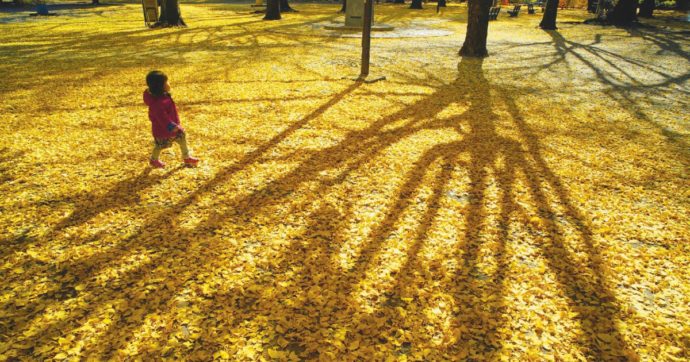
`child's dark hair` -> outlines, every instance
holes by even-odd
[[[147,74],[146,78],[146,82],[148,86],[150,93],[156,96],[162,96],[164,93],[164,87],[168,79],[167,75],[162,72],[157,70],[153,70]]]

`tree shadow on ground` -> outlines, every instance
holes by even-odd
[[[189,346],[177,346],[166,352],[199,353],[227,347],[227,337],[244,327],[267,345],[316,358],[320,349],[338,351],[338,330],[378,345],[388,354],[404,354],[416,346],[394,344],[398,327],[419,325],[429,301],[415,294],[415,280],[434,281],[441,272],[433,269],[424,274],[428,262],[419,255],[440,223],[442,210],[450,208],[465,227],[452,232],[456,270],[441,285],[459,309],[452,313],[452,324],[465,332],[444,351],[458,356],[468,350],[497,357],[502,343],[499,329],[506,324],[506,281],[510,276],[509,245],[522,242],[509,232],[514,227],[528,228],[573,311],[582,337],[577,343],[586,357],[595,360],[621,359],[630,355],[615,322],[621,317],[613,293],[609,290],[599,248],[593,240],[586,215],[575,206],[560,179],[547,164],[539,139],[509,91],[488,81],[480,61],[461,60],[456,81],[439,87],[434,93],[359,130],[349,131],[338,144],[317,150],[303,150],[304,159],[293,169],[244,194],[220,197],[209,207],[211,215],[192,227],[179,226],[180,215],[251,166],[261,164],[275,148],[333,106],[352,97],[361,84],[350,85],[310,113],[214,176],[211,180],[165,210],[144,215],[144,225],[106,252],[90,255],[37,271],[24,279],[70,275],[70,281],[44,291],[44,299],[21,307],[16,313],[23,313],[25,320],[4,330],[11,342],[40,342],[47,335],[56,337],[69,333],[92,337],[82,350],[102,358],[112,358],[150,323],[160,322],[152,336],[159,346],[169,342],[188,322],[174,313],[182,308],[176,297],[192,294],[201,328]],[[356,208],[345,193],[342,206],[318,196],[337,192],[388,148],[425,130],[454,133],[454,140],[431,145],[413,162],[380,218],[367,234],[351,268],[343,269],[333,261],[346,242],[349,223],[357,223]],[[380,299],[368,301],[374,312],[365,312],[358,295],[360,287],[379,266],[386,242],[395,236],[408,211],[418,206],[421,211],[413,222],[401,265],[395,268],[392,284],[384,287]],[[237,247],[230,242],[242,229],[292,223],[289,214],[306,220],[306,228],[275,251],[264,250],[261,240]],[[212,287],[210,292],[200,287],[209,275],[231,280],[233,269],[221,261],[240,259],[249,255],[275,256],[258,266],[254,278]],[[133,194],[120,199],[107,195],[95,200],[97,208],[65,218],[54,231],[83,224],[103,212],[138,202]],[[526,185],[527,200],[540,225],[526,225],[515,216],[532,214],[517,201],[517,186]],[[114,194],[131,187],[142,190],[159,182],[142,174],[114,186]],[[96,333],[81,328],[101,311],[111,309],[116,315]],[[489,238],[495,242],[496,271],[484,271],[481,260]],[[518,137],[504,136],[501,130],[497,109],[506,110]],[[454,207],[448,196],[456,180],[464,186],[466,204]],[[572,230],[586,257],[584,264],[574,254],[565,233]],[[41,315],[58,310],[67,314],[60,322],[42,323]],[[462,104],[467,110],[444,118],[439,115],[451,104]],[[156,358],[165,353],[155,347],[139,346],[142,356]],[[559,51],[567,51],[567,41],[550,32]],[[431,191],[421,204],[415,196],[427,185]],[[496,218],[498,234],[488,238],[489,223]],[[293,194],[301,192],[310,195],[306,201],[294,201]],[[73,300],[89,303],[89,309],[73,308]],[[101,275],[111,274],[108,283],[99,284]],[[398,306],[408,310],[409,318],[397,313]],[[602,334],[612,341],[604,346],[598,339]],[[275,213],[274,207],[286,205],[285,212]],[[86,284],[91,287],[81,293],[76,287]],[[335,170],[335,176],[323,176],[321,172]],[[498,210],[488,210],[494,200]],[[69,288],[70,296],[58,291]]]
[[[382,150],[405,137],[426,129],[460,129],[458,133],[465,135],[462,140],[434,146],[423,154],[407,174],[403,185],[382,221],[370,233],[355,265],[337,281],[329,282],[338,287],[323,294],[331,296],[331,305],[338,301],[350,301],[338,307],[349,311],[348,316],[356,315],[352,306],[353,288],[364,280],[372,269],[383,244],[394,232],[394,225],[401,221],[404,211],[411,205],[414,192],[418,190],[431,165],[440,160],[441,166],[433,183],[433,195],[429,197],[427,209],[418,220],[413,245],[409,248],[405,263],[395,277],[402,282],[418,271],[417,254],[425,242],[427,233],[434,223],[440,202],[446,195],[453,168],[459,164],[468,169],[470,204],[463,212],[467,229],[463,234],[456,236],[465,246],[457,253],[463,267],[458,271],[453,284],[447,286],[457,298],[456,304],[463,310],[456,317],[469,333],[453,348],[459,350],[471,349],[488,352],[498,349],[497,329],[501,326],[503,281],[508,271],[504,256],[512,210],[519,209],[512,193],[518,171],[525,175],[532,201],[545,225],[545,237],[540,239],[542,252],[578,316],[583,335],[580,344],[584,353],[595,358],[626,355],[625,346],[615,324],[617,312],[612,294],[606,287],[605,276],[597,264],[602,256],[593,244],[586,220],[572,204],[560,182],[544,161],[535,135],[523,120],[515,103],[509,100],[507,106],[528,150],[525,154],[518,141],[499,136],[492,121],[492,108],[489,84],[483,76],[480,62],[464,60],[460,65],[461,78],[451,85],[440,89],[433,95],[403,110],[381,120],[365,130],[353,132],[337,146],[321,151],[300,166],[292,174],[301,176],[293,178],[289,175],[269,186],[269,195],[280,195],[313,178],[318,170],[313,165],[325,164],[318,158],[328,156],[329,161],[347,165],[339,176],[324,184],[329,187],[341,183],[349,172],[356,170]],[[501,189],[501,243],[496,254],[500,267],[491,282],[477,282],[479,251],[483,242],[482,233],[486,231],[485,210],[489,174],[498,159],[502,159],[504,167],[494,170]],[[554,215],[559,213],[552,204],[558,205],[578,233],[580,240],[587,246],[588,264],[580,265],[569,253],[563,237],[563,227],[552,221]],[[274,306],[272,299],[253,295],[259,306],[243,312],[244,319],[267,319],[281,324],[280,315],[291,314],[279,306]],[[469,108],[463,115],[439,121],[430,119],[452,101],[469,103]],[[250,199],[232,204],[249,212],[242,213],[244,218],[275,201],[255,194]],[[595,339],[599,334],[612,335],[614,340],[605,350]],[[396,120],[410,119],[404,126],[387,132],[382,127]],[[379,331],[365,327],[352,334],[368,336],[375,340]],[[288,295],[272,282],[271,294]],[[486,312],[486,299],[496,301],[490,314]],[[309,326],[288,323],[289,329],[298,330]],[[469,155],[469,161],[462,165],[457,159],[464,154]],[[486,323],[476,325],[476,315],[484,315]],[[394,295],[406,287],[403,282],[391,291]],[[242,289],[262,290],[267,285],[258,283],[255,288]],[[555,195],[548,195],[544,188],[555,190]],[[359,146],[356,150],[347,146],[353,142]],[[389,320],[395,315],[381,311]],[[271,311],[271,315],[262,315],[260,311]],[[384,316],[366,316],[376,320]],[[351,219],[346,214],[337,219]],[[295,211],[308,205],[299,205]]]
[[[435,93],[360,130],[350,131],[338,144],[318,150],[305,150],[305,158],[293,170],[244,195],[233,196],[213,205],[211,215],[190,229],[178,226],[178,215],[249,166],[263,161],[266,153],[357,89],[360,83],[354,83],[307,116],[250,153],[174,205],[156,214],[148,215],[139,231],[103,253],[61,264],[59,273],[73,277],[57,288],[75,290],[79,284],[90,283],[91,289],[69,296],[89,303],[89,310],[70,309],[56,294],[45,293],[48,299],[23,307],[25,322],[12,326],[10,340],[31,342],[34,336],[87,333],[79,326],[109,307],[117,314],[81,348],[86,352],[113,359],[117,350],[128,348],[129,340],[153,321],[163,321],[157,336],[162,344],[192,323],[176,317],[179,295],[195,295],[199,332],[190,347],[173,347],[172,351],[191,354],[211,351],[224,346],[223,338],[242,328],[257,332],[266,345],[314,358],[338,352],[338,331],[381,346],[386,353],[406,353],[415,346],[406,345],[398,327],[420,325],[428,301],[420,298],[401,302],[406,295],[415,296],[414,283],[425,263],[418,253],[427,246],[430,232],[439,225],[439,212],[447,207],[451,180],[462,180],[469,203],[453,209],[465,226],[452,234],[456,270],[442,285],[458,310],[452,314],[453,325],[465,333],[442,352],[459,356],[468,351],[496,356],[500,351],[500,329],[505,323],[505,282],[510,273],[506,244],[520,242],[508,232],[514,226],[525,227],[514,215],[530,213],[517,203],[516,184],[525,184],[529,200],[543,226],[533,231],[542,255],[575,313],[582,337],[578,343],[584,355],[597,360],[626,356],[626,347],[615,324],[618,316],[614,295],[607,289],[600,252],[594,244],[585,216],[572,203],[569,196],[542,156],[539,141],[513,99],[501,97],[519,137],[515,139],[501,135],[497,129],[496,96],[501,90],[485,78],[481,61],[462,59],[457,81],[438,88]],[[430,146],[412,164],[382,217],[365,237],[351,268],[343,270],[332,261],[346,240],[347,223],[357,222],[353,204],[337,205],[317,197],[345,186],[352,175],[396,143],[423,131],[456,132],[455,140]],[[380,265],[386,242],[395,235],[406,214],[419,203],[413,198],[422,188],[427,177],[432,180],[420,217],[416,218],[402,264],[394,270],[393,283],[382,291],[383,297],[367,301],[372,312],[363,307],[359,288]],[[291,214],[308,222],[302,234],[286,239],[278,250],[262,249],[260,241],[228,249],[233,233],[271,223],[291,224]],[[222,261],[240,259],[249,255],[270,257],[258,267],[253,278],[213,287],[210,292],[199,288],[206,275],[225,275],[232,270]],[[498,187],[498,232],[494,254],[498,268],[493,272],[482,271],[482,250],[488,242],[490,187]],[[567,227],[575,231],[587,257],[585,264],[573,256],[563,235]],[[67,316],[58,322],[40,323],[42,313],[63,309]],[[438,116],[449,104],[465,104],[464,113],[443,118]],[[114,276],[107,284],[96,285],[106,266]],[[603,334],[614,340],[604,349],[596,338]],[[160,351],[139,346],[141,355],[160,355]],[[292,201],[291,194],[303,192],[309,196],[306,201]],[[407,319],[396,311],[402,305],[414,315]],[[89,219],[80,217],[60,224],[76,225]],[[139,263],[123,269],[117,267],[134,259],[141,258]],[[322,177],[322,171],[337,170],[334,176]],[[564,224],[554,222],[554,214],[568,221]],[[274,207],[286,204],[283,212],[275,213]],[[57,271],[48,269],[39,274],[49,276]],[[435,279],[433,270],[422,278]],[[391,128],[391,124],[402,120],[404,124]],[[34,328],[40,332],[26,334]]]
[[[22,322],[7,326],[6,331],[17,331],[35,327],[36,318],[46,311],[59,306],[64,300],[51,298],[56,295],[61,295],[60,290],[66,288],[73,290],[75,284],[93,281],[94,276],[100,273],[103,266],[125,260],[133,250],[145,251],[154,250],[158,254],[155,258],[167,258],[171,255],[177,255],[174,259],[186,260],[189,238],[193,235],[174,228],[174,219],[187,207],[195,203],[200,195],[208,194],[236,173],[252,164],[260,161],[264,154],[342,99],[346,95],[359,87],[360,83],[353,83],[310,114],[281,132],[270,140],[246,155],[232,166],[216,174],[215,178],[176,204],[159,213],[154,213],[145,219],[145,225],[137,233],[120,241],[118,245],[107,250],[87,257],[60,264],[57,268],[51,265],[36,265],[31,277],[60,274],[60,279],[69,279],[71,286],[55,283],[52,288],[43,289],[42,298],[23,305],[18,312],[28,318]],[[131,192],[131,188],[143,189],[162,180],[166,175],[150,177],[146,171],[141,174],[120,183],[104,196],[96,199],[95,203],[102,207],[79,210],[85,214],[74,214],[61,222],[47,236],[51,237],[67,227],[80,225],[102,212],[112,208],[114,204],[122,206],[137,202],[137,195]],[[119,300],[118,296],[128,295],[127,288],[132,286],[137,280],[145,280],[158,265],[153,263],[127,272],[115,284],[102,285],[103,293],[96,293],[93,307],[110,303],[114,300]],[[159,296],[163,302],[168,301],[185,281],[171,274],[164,279],[173,280],[174,288],[161,291],[168,297]],[[64,323],[42,325],[41,328],[50,329],[57,334],[72,321],[84,317],[76,313],[70,315]],[[155,309],[159,305],[145,299],[145,295],[132,295],[130,300],[131,304],[142,303],[141,308],[148,304]],[[115,322],[110,333],[122,333],[125,323]],[[121,200],[120,195],[126,188],[129,196]],[[142,318],[146,315],[135,313],[136,318]],[[13,301],[2,306],[9,309]],[[139,325],[126,324],[132,329]],[[88,197],[85,202],[95,202]],[[78,293],[73,293],[72,297],[78,297]]]
[[[588,45],[565,39],[558,31],[545,31],[551,38],[558,54],[559,62],[564,60],[568,56],[573,56],[588,68],[594,72],[598,81],[608,88],[603,92],[609,97],[640,120],[658,130],[673,147],[673,151],[685,165],[690,165],[689,143],[677,133],[670,130],[645,113],[637,103],[640,92],[676,85],[681,85],[690,80],[690,72],[686,72],[679,75],[673,76],[656,70],[649,65],[638,62],[594,46],[600,39],[593,44]],[[690,55],[682,50],[680,42],[682,38],[674,35],[661,32],[654,33],[637,29],[627,29],[634,36],[639,36],[653,43],[658,47],[660,52],[671,52],[675,55],[683,57],[690,62]],[[631,66],[642,67],[662,78],[661,81],[650,84],[642,84],[625,70]],[[582,54],[578,50],[590,55],[595,59],[601,60],[610,67],[608,68],[597,66],[592,60]],[[627,81],[621,82],[611,71],[618,71],[626,77]],[[617,62],[609,61],[606,56],[613,57]],[[678,103],[684,103],[680,99]]]

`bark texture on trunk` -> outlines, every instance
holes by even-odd
[[[178,0],[163,0],[160,2],[161,8],[161,12],[159,20],[159,24],[162,26],[187,27],[185,23],[181,16],[181,13]]]
[[[280,0],[268,0],[267,3],[266,14],[263,19],[264,20],[280,20],[281,18],[280,5]]]
[[[549,30],[553,30],[557,29],[556,24],[557,13],[559,2],[559,0],[547,0],[544,14],[539,26],[542,29]]]
[[[493,0],[468,0],[468,21],[466,37],[462,47],[459,52],[460,56],[475,57],[484,57],[488,56],[488,52],[486,46],[488,31],[489,10]]]
[[[640,5],[640,9],[638,15],[639,17],[648,18],[654,17],[653,16],[653,12],[655,8],[655,0],[644,0]]]
[[[342,7],[339,12],[341,13],[345,13],[346,11],[347,0],[343,0],[342,3]]]
[[[422,0],[412,0],[410,7],[410,9],[423,9],[422,4]]]
[[[619,0],[611,11],[607,15],[606,21],[611,24],[625,26],[630,24],[637,20],[636,16],[638,4],[638,0]]]

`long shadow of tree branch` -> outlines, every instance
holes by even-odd
[[[566,39],[557,31],[546,31],[553,40],[554,45],[563,60],[566,55],[572,55],[595,73],[598,81],[608,87],[605,94],[635,115],[639,119],[659,130],[674,148],[675,152],[687,166],[690,161],[690,157],[687,152],[689,145],[680,137],[647,115],[638,105],[635,98],[635,91],[667,86],[671,84],[681,84],[690,80],[690,71],[675,77],[660,73],[665,79],[661,82],[650,85],[639,85],[633,77],[626,73],[632,80],[634,84],[628,85],[616,82],[606,69],[597,66],[590,59],[574,50],[581,49],[599,59],[604,59],[601,50],[595,47],[581,44]],[[675,54],[688,58],[687,53],[683,52],[679,44],[671,37],[667,35],[653,35],[639,31],[633,32],[640,33],[642,37],[651,41],[663,50],[671,51]],[[623,69],[607,59],[606,63],[617,69]],[[621,62],[628,62],[627,58],[616,56]]]
[[[625,355],[625,347],[615,322],[618,317],[614,294],[607,289],[601,258],[584,215],[571,202],[557,175],[551,171],[543,156],[536,134],[523,118],[514,99],[504,100],[511,118],[520,133],[520,141],[498,134],[492,86],[484,76],[481,61],[463,60],[459,65],[459,79],[412,105],[372,123],[369,127],[346,134],[336,145],[313,151],[305,151],[306,157],[293,170],[270,181],[255,191],[215,203],[210,215],[193,228],[180,228],[175,221],[181,213],[249,166],[261,162],[265,154],[355,90],[359,84],[351,86],[232,165],[167,210],[149,217],[138,233],[122,241],[117,249],[62,265],[64,272],[79,277],[74,284],[97,278],[104,265],[117,265],[139,254],[146,258],[138,265],[121,270],[110,284],[96,287],[84,296],[93,312],[114,304],[121,316],[105,327],[85,349],[110,358],[116,349],[127,347],[127,342],[115,337],[136,334],[150,315],[166,309],[182,291],[194,285],[202,275],[224,269],[213,260],[228,244],[220,234],[229,223],[238,227],[256,227],[258,217],[278,222],[285,214],[274,215],[271,206],[288,203],[287,213],[301,214],[309,221],[302,236],[287,240],[279,265],[264,264],[256,279],[206,296],[205,310],[209,320],[219,310],[230,319],[214,321],[214,329],[203,332],[197,343],[206,349],[219,345],[217,333],[252,324],[280,324],[293,334],[289,347],[298,352],[308,340],[323,344],[323,320],[328,325],[366,325],[382,317],[383,328],[401,321],[387,310],[380,310],[384,317],[359,312],[353,296],[357,286],[375,266],[384,244],[412,205],[411,196],[420,189],[425,175],[433,175],[432,193],[417,223],[405,260],[395,277],[400,281],[410,278],[423,262],[417,257],[438,217],[438,210],[445,200],[450,181],[460,168],[467,173],[469,205],[461,209],[466,230],[456,233],[458,269],[452,283],[445,285],[463,311],[454,317],[469,332],[449,348],[455,352],[469,348],[492,353],[500,349],[497,330],[503,323],[504,283],[509,271],[505,253],[513,211],[519,209],[513,192],[520,172],[525,175],[529,197],[545,226],[540,248],[575,311],[584,335],[579,345],[594,359]],[[460,139],[431,146],[412,166],[377,226],[368,234],[353,267],[340,274],[331,259],[343,241],[344,222],[353,219],[351,206],[342,211],[324,201],[291,202],[288,195],[313,183],[309,192],[314,196],[333,190],[389,147],[414,134],[429,130],[453,130]],[[485,242],[488,190],[492,173],[500,190],[498,247],[495,257],[500,268],[486,280],[480,277],[480,250]],[[67,316],[61,321],[39,326],[43,332],[56,334],[71,327],[74,332],[92,313],[69,310],[61,301],[48,300],[25,307],[31,317],[56,308],[68,309]],[[553,204],[564,210],[586,248],[589,265],[578,265],[562,238],[563,228],[550,219],[556,212]],[[463,114],[439,120],[436,116],[452,103],[467,104],[468,108]],[[14,327],[10,339],[15,341],[40,320],[30,318]],[[597,334],[613,335],[614,342],[605,351],[596,341]],[[285,299],[296,283],[305,295]],[[361,334],[375,339],[380,331],[362,328]],[[324,179],[319,173],[334,168],[338,176]],[[162,340],[174,334],[169,324],[161,333]],[[385,127],[402,119],[410,120],[393,130]],[[71,226],[87,220],[83,217],[63,223]],[[409,288],[401,281],[395,289]],[[112,341],[111,345],[99,347],[103,341]]]

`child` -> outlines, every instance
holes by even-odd
[[[169,92],[171,88],[168,82],[168,78],[163,72],[154,70],[147,75],[146,80],[148,87],[143,96],[145,104],[149,107],[149,118],[152,124],[152,131],[155,145],[149,162],[152,167],[157,168],[164,168],[165,164],[159,160],[159,156],[162,149],[171,147],[173,141],[179,144],[182,153],[183,161],[186,165],[195,166],[199,160],[189,155],[184,129],[181,127],[176,107]]]

